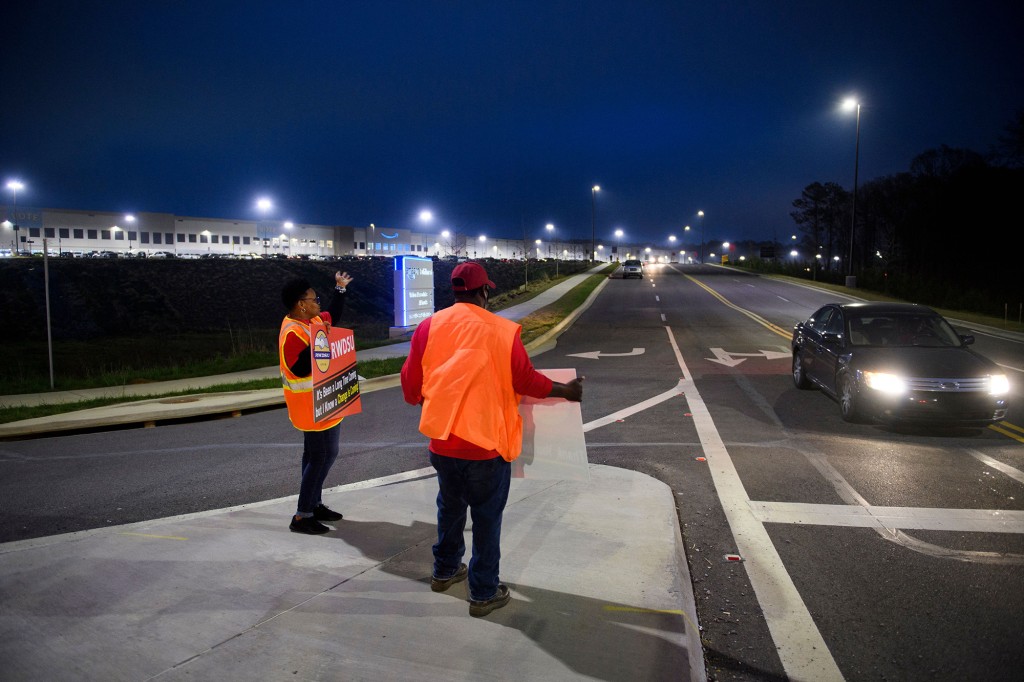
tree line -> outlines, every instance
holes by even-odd
[[[805,253],[821,255],[816,276],[841,283],[850,270],[850,236],[853,229],[852,271],[857,275],[857,286],[926,304],[1002,315],[1004,303],[1016,307],[1024,298],[1024,277],[1016,270],[1021,224],[1021,199],[1024,195],[1024,109],[1019,111],[987,153],[945,146],[923,152],[913,159],[907,171],[870,180],[857,189],[855,225],[852,218],[853,193],[834,182],[811,182],[792,203],[791,215],[801,233],[800,248]]]

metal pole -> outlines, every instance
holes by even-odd
[[[45,301],[46,321],[49,364],[50,388],[54,389],[54,373],[53,352],[51,328],[50,299],[49,290],[48,267],[48,252],[47,239],[43,238],[43,245],[44,267],[44,289]]]
[[[700,251],[701,253],[700,262],[703,266],[704,262],[704,247],[705,243],[704,222],[704,212],[699,210],[698,215],[701,221],[701,243]]]
[[[855,170],[852,203],[852,213],[850,242],[849,261],[849,265],[848,269],[850,278],[854,276],[854,237],[856,222],[856,204],[858,189],[859,157],[859,142],[860,120],[861,106],[858,102],[857,106],[856,127],[855,158]]]
[[[596,247],[596,189],[592,188],[592,234],[591,255],[592,259],[596,260],[596,253],[595,255]]]

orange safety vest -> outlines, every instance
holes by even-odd
[[[295,428],[304,431],[319,431],[326,430],[341,422],[343,418],[339,417],[320,422],[315,422],[312,397],[313,383],[312,376],[300,377],[294,374],[286,363],[284,353],[285,342],[288,334],[295,334],[309,346],[311,342],[309,324],[285,316],[279,334],[279,364],[283,391],[289,418]],[[310,323],[322,323],[322,319],[318,316],[311,319]]]
[[[515,393],[512,382],[511,354],[520,326],[473,304],[457,303],[432,315],[422,361],[423,377],[420,432],[431,438],[444,440],[453,434],[484,449],[497,451],[505,460],[511,462],[519,456],[522,446],[522,420],[517,408],[521,397]]]

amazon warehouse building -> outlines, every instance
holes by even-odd
[[[243,258],[274,257],[323,258],[349,256],[461,256],[471,258],[523,258],[525,246],[529,256],[542,258],[560,255],[562,259],[586,259],[589,241],[515,240],[460,234],[422,232],[371,225],[364,227],[317,225],[275,221],[254,221],[176,216],[168,213],[141,212],[133,214],[93,211],[7,206],[3,207],[5,219],[0,225],[0,256],[46,254],[67,257],[176,257],[180,258],[227,257]]]

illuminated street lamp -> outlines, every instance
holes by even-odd
[[[446,256],[450,253],[452,245],[450,238],[451,234],[449,230],[443,230],[440,235],[445,239],[447,244],[446,249]]]
[[[596,193],[600,190],[600,186],[594,185],[592,188],[592,234],[591,255],[592,259],[596,260]]]
[[[614,233],[616,237],[616,258],[618,259],[620,258],[619,254],[621,250],[621,238],[624,234],[622,229],[616,229]]]
[[[855,165],[854,182],[852,200],[852,209],[850,243],[847,286],[856,287],[856,282],[854,272],[854,233],[856,225],[856,204],[858,189],[859,155],[860,118],[861,108],[861,103],[851,96],[844,101],[842,106],[844,111],[856,111]]]
[[[128,246],[129,256],[132,252],[132,244],[131,231],[130,227],[134,224],[136,220],[135,216],[131,214],[127,214],[125,217],[125,221],[130,225],[129,229],[127,231],[128,242]]]
[[[274,208],[272,200],[267,197],[258,197],[255,203],[256,209],[264,219]],[[264,255],[267,255],[271,239],[270,226],[265,224],[259,227],[258,236],[262,239],[264,246]]]
[[[6,184],[6,188],[12,191],[12,214],[9,221],[13,227],[14,235],[14,240],[12,244],[12,256],[17,255],[18,231],[19,228],[17,219],[16,208],[16,202],[17,192],[24,189],[24,184],[17,180],[11,179]]]
[[[555,228],[554,224],[548,223],[545,227],[550,235],[553,235]],[[556,278],[558,277],[559,265],[559,260],[557,249],[554,254],[555,255],[556,269]],[[549,241],[549,257],[552,252],[552,245],[553,241]]]
[[[700,261],[702,265],[704,262],[704,213],[701,209],[697,212],[697,216],[700,218],[701,228],[701,234],[700,257]]]

